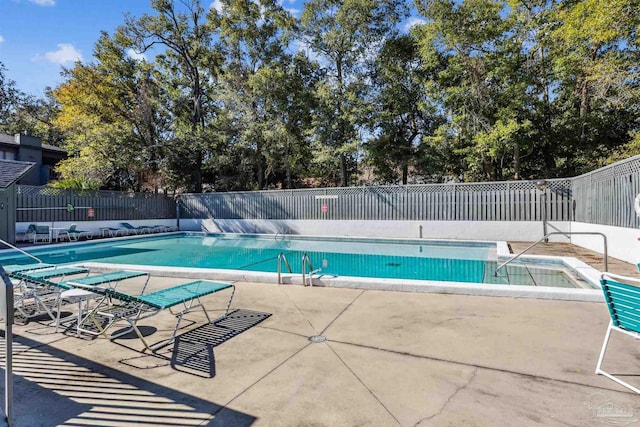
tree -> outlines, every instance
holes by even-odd
[[[128,185],[124,182],[114,185],[114,177],[128,175],[129,168],[125,168],[125,173],[120,173],[120,166],[126,165],[131,156],[123,155],[129,151],[131,131],[126,122],[120,118],[109,104],[109,100],[120,102],[109,90],[109,77],[101,75],[99,69],[94,65],[83,65],[78,63],[71,69],[66,71],[68,80],[55,89],[54,95],[62,107],[55,120],[56,126],[61,129],[65,137],[64,147],[70,156],[56,167],[64,182],[88,187],[107,186],[110,181],[114,189],[128,189]]]
[[[54,92],[62,107],[55,123],[66,133],[65,145],[71,157],[59,167],[63,180],[74,182],[80,179],[79,174],[92,182],[111,188],[141,191],[146,184],[157,185],[157,181],[149,184],[149,176],[158,173],[158,162],[162,155],[160,151],[160,136],[166,126],[166,116],[160,110],[158,103],[160,89],[152,76],[153,72],[151,64],[131,58],[127,52],[131,44],[118,31],[113,37],[104,32],[94,47],[95,64],[76,64],[72,69],[64,71],[69,79]]]
[[[6,75],[6,69],[3,63],[0,61],[0,131],[7,133],[15,133],[15,130],[11,127],[14,114],[25,94],[16,87],[16,82],[10,79]]]
[[[427,72],[419,53],[417,41],[410,35],[404,35],[387,40],[376,60],[373,82],[377,95],[373,102],[374,110],[372,117],[373,132],[377,134],[366,145],[368,157],[374,166],[378,176],[389,182],[396,182],[399,170],[402,185],[407,183],[410,166],[416,167],[420,165],[421,151],[427,148],[420,145],[424,136],[431,136],[444,120],[437,112],[437,108],[424,89]]]
[[[628,143],[637,130],[638,106],[640,95],[638,83],[640,72],[637,66],[640,46],[638,36],[640,21],[637,11],[640,4],[635,0],[627,0],[612,2],[602,2],[591,0],[583,0],[572,2],[559,2],[551,17],[558,23],[550,34],[554,70],[559,83],[557,92],[558,128],[565,140],[557,155],[563,167],[561,174],[578,174],[597,166],[621,145]]]
[[[539,139],[534,123],[548,119],[548,86],[544,57],[540,55],[535,15],[541,3],[533,2],[486,0],[467,0],[457,3],[440,0],[419,2],[419,8],[429,17],[429,22],[420,29],[419,37],[426,63],[445,62],[444,68],[428,86],[434,96],[440,95],[442,107],[451,118],[438,133],[441,144],[450,144],[463,159],[458,173],[466,179],[499,180],[508,178],[521,179],[523,170],[522,159],[527,156],[531,162],[538,163],[536,151],[546,145],[535,142]]]
[[[301,34],[303,46],[309,49],[316,56],[323,69],[325,78],[317,90],[318,104],[314,126],[315,145],[319,151],[316,159],[327,162],[337,155],[339,164],[340,184],[345,187],[348,183],[350,170],[360,143],[360,131],[366,124],[367,119],[364,115],[367,90],[367,68],[385,39],[393,34],[395,27],[404,13],[404,3],[394,0],[375,1],[371,0],[310,0],[306,4],[301,20]]]
[[[277,67],[266,68],[256,75],[255,84],[258,91],[264,95],[264,104],[267,121],[267,126],[264,131],[264,137],[267,143],[266,157],[267,161],[267,171],[273,174],[282,186],[286,188],[294,188],[296,181],[308,176],[312,155],[312,150],[308,143],[308,134],[312,129],[311,124],[316,102],[314,95],[316,85],[319,79],[317,64],[309,62],[305,55],[299,54],[293,57],[286,56]]]
[[[213,35],[215,31],[215,21],[206,19],[206,13],[198,0],[183,1],[178,4],[174,1],[166,0],[152,0],[152,8],[159,14],[155,15],[144,15],[138,19],[128,18],[125,25],[121,30],[122,34],[130,40],[136,51],[141,53],[150,52],[157,46],[163,46],[167,51],[157,55],[156,61],[163,74],[161,78],[165,86],[166,104],[170,109],[174,119],[166,136],[166,158],[167,173],[176,185],[182,185],[196,192],[202,192],[204,166],[207,159],[215,153],[215,128],[210,121],[216,112],[212,107],[215,97],[211,81],[215,82],[219,59],[213,44]]]
[[[223,99],[225,108],[232,118],[235,149],[249,156],[255,170],[255,181],[259,190],[265,188],[269,175],[273,173],[282,154],[276,146],[281,138],[287,137],[282,131],[279,120],[281,112],[273,109],[280,105],[267,100],[287,84],[283,70],[292,59],[285,53],[289,40],[289,35],[294,27],[294,21],[290,14],[284,10],[280,4],[273,0],[261,0],[257,2],[246,0],[231,0],[222,2],[223,6],[221,12],[211,9],[210,20],[220,23],[220,43],[225,60],[221,77]]]

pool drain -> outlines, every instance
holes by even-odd
[[[322,335],[316,335],[308,338],[310,342],[315,343],[320,343],[325,341],[326,339],[326,337]]]

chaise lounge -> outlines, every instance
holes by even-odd
[[[16,288],[15,311],[27,319],[46,314],[58,325],[60,321],[60,311],[61,303],[65,298],[65,292],[73,289],[69,280],[63,280],[69,276],[88,273],[87,269],[79,267],[58,267],[45,264],[31,265],[23,267],[17,266],[6,266],[7,276],[19,282]],[[146,286],[149,276],[147,272],[124,270],[72,279],[74,283],[82,283],[88,286],[106,285],[114,287],[118,282],[128,279],[143,276],[147,276],[144,286]],[[62,281],[52,281],[53,278],[62,278]]]
[[[636,393],[640,394],[640,389],[603,370],[602,365],[610,337],[612,331],[617,331],[635,338],[640,338],[640,279],[632,278],[604,272],[601,276],[601,284],[611,319],[607,330],[596,368],[596,374],[603,375],[612,380]]]
[[[17,233],[16,238],[25,241],[33,241],[33,243],[37,243],[39,241],[46,243],[51,243],[51,235],[49,227],[45,225],[41,226],[33,223],[28,226],[26,231]]]
[[[130,295],[111,288],[98,286],[90,286],[77,282],[67,282],[71,286],[90,291],[102,295],[103,299],[82,319],[79,326],[82,331],[97,335],[106,335],[106,330],[119,320],[124,320],[131,326],[123,331],[111,336],[110,339],[115,339],[133,331],[145,346],[144,350],[154,351],[173,342],[184,315],[194,309],[201,308],[208,322],[213,322],[200,298],[227,289],[231,289],[231,294],[229,298],[225,312],[219,319],[225,318],[228,314],[235,291],[234,284],[205,280],[200,280],[177,285],[150,293],[137,296]],[[178,318],[170,338],[150,346],[145,339],[138,326],[139,321],[156,315],[166,309]],[[99,318],[105,318],[109,319],[105,326],[101,325]],[[84,326],[91,321],[91,326],[97,328],[96,332]],[[174,313],[172,308],[182,305],[180,310]]]
[[[123,228],[127,230],[128,233],[135,234],[141,234],[150,233],[153,231],[151,227],[145,226],[134,226],[127,222],[121,222],[120,224]]]
[[[76,224],[72,224],[69,228],[65,230],[61,230],[58,235],[59,238],[66,236],[69,241],[77,241],[84,236],[87,240],[93,238],[93,233],[88,231],[78,230]]]

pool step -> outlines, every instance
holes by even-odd
[[[563,288],[581,288],[582,286],[575,281],[579,278],[571,278],[565,272],[561,270],[523,264],[519,265],[512,264],[507,266],[502,270],[498,272],[498,276],[494,275],[495,267],[488,265],[485,269],[484,278],[483,282],[490,284],[506,284],[518,286],[545,286]]]

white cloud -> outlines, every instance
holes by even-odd
[[[51,6],[55,6],[56,1],[54,0],[29,0],[30,2],[40,6],[50,7]]]
[[[223,4],[222,4],[221,0],[215,0],[209,5],[210,9],[214,9],[218,11],[219,12],[221,12],[223,8]]]
[[[134,49],[130,48],[126,51],[127,56],[137,61],[145,61],[147,60],[146,56],[142,53],[137,53]]]
[[[64,64],[83,60],[81,53],[71,44],[67,43],[62,43],[57,45],[58,49],[59,50],[46,52],[43,57],[42,55],[37,55],[32,59],[36,61],[44,59],[50,62],[59,64],[63,65]]]
[[[425,24],[426,21],[423,19],[415,17],[413,17],[408,19],[404,26],[404,30],[406,31],[410,31],[414,26]]]
[[[1,34],[0,36],[0,44],[2,44],[5,40],[3,36]]]
[[[298,39],[293,42],[293,48],[297,52],[301,52],[305,54],[312,61],[317,61],[321,62],[322,58],[315,52],[313,50],[306,42],[306,40]]]
[[[284,9],[292,15],[297,17],[301,12],[301,10],[300,9],[292,8],[286,8]]]

